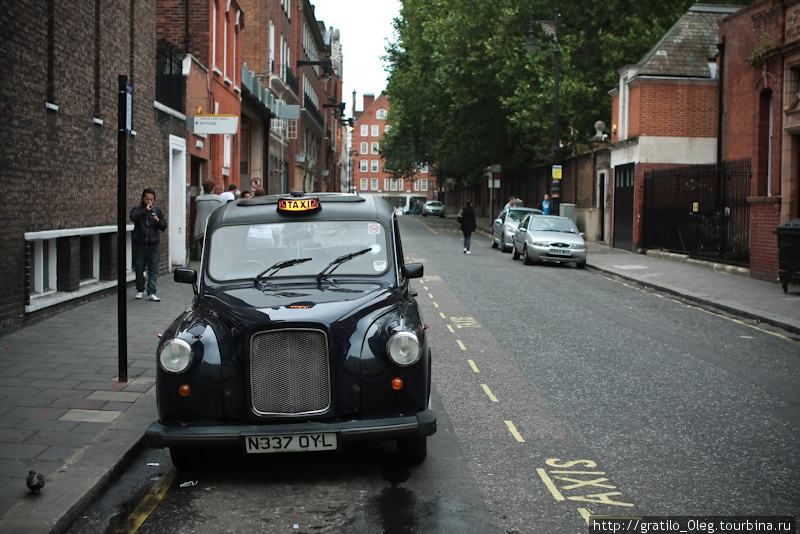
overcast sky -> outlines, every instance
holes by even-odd
[[[326,27],[340,30],[343,55],[343,101],[347,103],[345,113],[348,117],[353,115],[352,92],[356,91],[356,109],[362,110],[363,94],[368,93],[379,95],[386,87],[386,79],[388,74],[385,70],[386,63],[380,58],[385,55],[387,43],[395,41],[392,20],[399,15],[401,5],[399,0],[310,0],[315,7],[315,15],[318,21],[323,21]]]

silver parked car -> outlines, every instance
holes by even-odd
[[[587,249],[584,238],[572,220],[566,217],[539,215],[528,215],[523,219],[514,235],[513,242],[513,260],[523,258],[525,264],[530,265],[540,261],[567,263],[575,263],[578,269],[582,269],[586,267]]]
[[[422,216],[429,216],[427,215],[443,217],[445,216],[445,208],[443,203],[439,201],[433,200],[429,200],[424,204],[422,212]]]
[[[520,223],[526,215],[538,214],[543,215],[543,211],[538,209],[523,207],[505,208],[493,222],[492,239],[492,248],[499,248],[504,252],[511,249],[513,245],[513,237]]]

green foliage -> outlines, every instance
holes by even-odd
[[[554,2],[546,0],[404,0],[400,16],[395,22],[397,41],[386,48],[390,71],[387,93],[391,105],[388,119],[392,127],[381,142],[387,170],[398,176],[411,177],[419,163],[430,163],[440,175],[466,181],[476,179],[482,168],[497,162],[510,170],[549,161],[553,154],[554,40],[534,24],[536,40],[542,49],[530,55],[525,49],[530,18],[554,20]],[[618,70],[641,59],[694,2],[690,0],[596,0],[581,2],[561,2],[558,35],[560,52],[559,131],[562,157],[594,134],[593,124],[599,119],[610,123],[610,92],[618,83]],[[716,2],[743,4],[749,2]]]

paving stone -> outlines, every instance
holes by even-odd
[[[0,458],[12,460],[21,459],[26,459],[31,460],[46,449],[47,445],[28,444],[20,443],[0,443]]]
[[[116,402],[125,402],[129,403],[134,402],[141,396],[139,393],[132,392],[112,391],[96,391],[87,396],[87,399],[95,399]]]
[[[11,410],[8,414],[10,417],[37,420],[55,420],[60,418],[66,410],[57,408],[41,407],[30,407],[20,406]]]
[[[119,411],[83,410],[71,409],[66,412],[59,421],[95,422],[103,422],[107,423],[113,421],[122,413]]]
[[[95,431],[88,433],[82,433],[74,430],[70,432],[58,432],[46,431],[34,432],[24,441],[25,443],[46,445],[51,446],[57,446],[80,447],[92,440],[95,436]]]

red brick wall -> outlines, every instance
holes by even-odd
[[[779,262],[777,236],[774,232],[776,227],[780,222],[780,197],[754,197],[748,199],[750,206],[750,273],[751,277],[772,282],[777,281],[779,270]]]
[[[630,135],[684,137],[702,137],[715,138],[717,134],[717,116],[718,88],[715,83],[695,82],[659,82],[644,79],[636,89],[638,97],[637,128]]]

